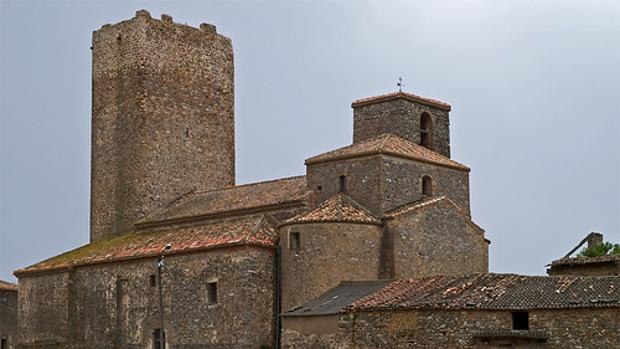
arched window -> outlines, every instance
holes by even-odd
[[[420,124],[420,145],[429,149],[433,149],[432,146],[432,120],[429,114],[425,112],[421,115]]]
[[[422,194],[426,196],[432,196],[433,194],[433,184],[432,180],[430,176],[426,175],[422,177]]]

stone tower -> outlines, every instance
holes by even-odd
[[[450,157],[449,114],[451,109],[450,105],[440,101],[404,92],[397,92],[358,100],[351,104],[354,111],[354,144],[386,133],[393,134],[414,143],[422,145],[446,157]]]
[[[230,39],[217,33],[214,26],[203,23],[199,29],[174,23],[170,16],[162,15],[161,20],[153,19],[147,11],[137,11],[135,18],[112,25],[106,25],[93,33],[92,62],[92,147],[91,174],[91,241],[96,241],[131,229],[133,223],[147,214],[163,207],[179,196],[193,189],[214,189],[234,185],[234,106],[233,53]]]

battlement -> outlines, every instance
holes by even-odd
[[[114,27],[121,24],[137,20],[147,21],[147,20],[159,22],[166,25],[172,25],[176,27],[184,29],[188,29],[202,32],[210,34],[218,34],[215,25],[207,23],[201,23],[198,28],[185,24],[178,23],[173,21],[173,17],[167,14],[162,13],[159,20],[152,17],[149,11],[143,9],[136,12],[133,18],[116,23],[112,24],[109,23],[102,25],[100,29],[106,29]]]

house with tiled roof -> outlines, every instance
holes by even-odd
[[[19,348],[333,348],[352,347],[367,348],[430,347],[461,347],[470,343],[495,343],[493,332],[510,342],[552,343],[570,328],[560,324],[551,330],[539,331],[535,316],[531,316],[532,331],[505,334],[509,314],[531,309],[596,309],[589,324],[597,331],[609,331],[608,313],[616,311],[614,278],[597,285],[594,279],[530,279],[519,276],[488,274],[488,241],[484,229],[474,222],[470,208],[469,167],[450,158],[450,104],[401,91],[353,101],[353,135],[351,144],[305,159],[306,175],[240,185],[235,185],[234,150],[234,89],[232,42],[207,23],[195,28],[173,22],[167,14],[156,20],[142,9],[133,19],[102,27],[93,33],[93,81],[90,243],[15,271],[19,281]],[[586,346],[591,342],[571,337],[570,343]],[[600,335],[613,344],[614,338],[606,333]]]
[[[18,285],[0,279],[0,349],[16,349],[17,329],[17,303]]]

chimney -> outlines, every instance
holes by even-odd
[[[603,243],[603,236],[601,233],[595,232],[591,232],[587,237],[587,239],[588,249],[592,248],[596,246],[604,244]]]

